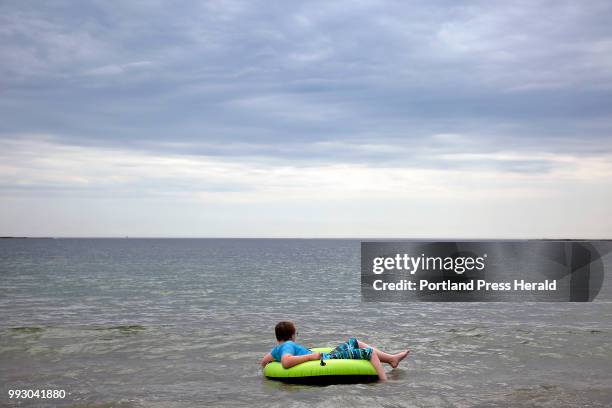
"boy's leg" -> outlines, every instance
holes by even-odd
[[[392,355],[384,352],[378,349],[363,342],[358,340],[359,348],[371,348],[373,351],[373,355],[377,355],[380,361],[386,363],[390,364],[395,369],[401,361],[409,354],[409,350]]]
[[[372,348],[368,349],[368,347],[360,347],[358,340],[354,338],[350,338],[348,341],[339,345],[329,354],[330,358],[339,359],[366,359],[370,361],[374,367],[380,380],[386,380],[387,378],[384,369],[377,353]]]
[[[374,367],[378,375],[379,379],[383,381],[387,380],[386,374],[383,367],[381,362],[377,354],[376,353],[372,353],[370,361]]]
[[[390,363],[392,360],[393,356],[378,349],[363,342],[358,340],[359,349],[360,348],[366,348],[370,347],[379,358],[381,362],[386,363]]]

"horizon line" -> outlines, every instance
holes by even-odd
[[[526,237],[522,238],[496,237],[422,237],[378,236],[361,237],[349,236],[332,236],[328,237],[306,236],[210,236],[88,236],[84,235],[82,236],[0,236],[0,239],[259,239],[278,240],[283,239],[306,240],[356,240],[360,241],[373,240],[400,240],[423,241],[435,240],[450,241],[493,241],[497,240],[510,241],[543,240],[572,241],[607,241],[612,240],[612,237],[576,237],[572,238],[564,237]]]

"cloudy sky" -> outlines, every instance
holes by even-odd
[[[327,2],[248,1],[180,2],[44,2],[4,1],[0,3],[0,235],[67,236],[156,236],[512,238],[612,237],[612,4],[608,1],[571,2],[341,1]]]

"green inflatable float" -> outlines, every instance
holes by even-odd
[[[304,362],[288,369],[283,368],[280,362],[272,362],[267,364],[264,369],[264,375],[268,378],[285,382],[298,383],[321,384],[344,383],[369,382],[379,380],[376,371],[370,361],[365,360],[343,359],[332,359],[328,360],[324,360],[325,366],[321,365],[319,360]],[[318,352],[323,353],[330,352],[333,348],[312,348],[312,352]]]

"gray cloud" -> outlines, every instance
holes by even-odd
[[[3,133],[40,132],[54,134],[72,143],[137,145],[155,141],[200,142],[241,142],[288,145],[313,141],[360,141],[366,143],[412,143],[439,133],[486,135],[504,146],[523,145],[544,150],[573,149],[576,136],[596,142],[610,136],[610,125],[596,128],[589,123],[609,120],[612,103],[612,34],[608,22],[612,14],[609,2],[517,2],[498,4],[477,1],[458,6],[455,2],[311,2],[303,4],[229,1],[176,6],[172,3],[108,5],[104,2],[90,2],[84,8],[58,4],[3,3],[2,10],[0,62],[3,92],[0,103],[3,119],[0,129]]]
[[[448,179],[460,184],[463,173],[482,176],[492,194],[497,182],[517,191],[530,180],[552,187],[558,179],[557,194],[591,188],[581,183],[595,173],[593,191],[604,191],[609,168],[604,165],[612,153],[612,9],[610,2],[528,1],[499,2],[409,1],[284,2],[228,1],[204,2],[79,2],[4,2],[0,3],[0,143],[5,149],[0,166],[0,193],[4,196],[152,197],[185,193],[256,197],[264,201],[298,189],[300,198],[312,196],[319,186],[331,194],[337,179],[355,171],[364,177],[391,174],[399,183],[388,185],[393,191],[416,182],[423,171],[421,187],[428,192],[453,188]],[[85,165],[79,154],[90,155],[92,162],[80,181],[71,176]],[[169,175],[155,169],[165,156],[176,167]],[[133,160],[147,164],[137,171],[125,170]],[[361,191],[358,179],[346,189],[348,195]],[[106,157],[113,154],[121,156],[120,166]],[[487,179],[488,172],[509,179]],[[378,183],[364,182],[364,191]]]

